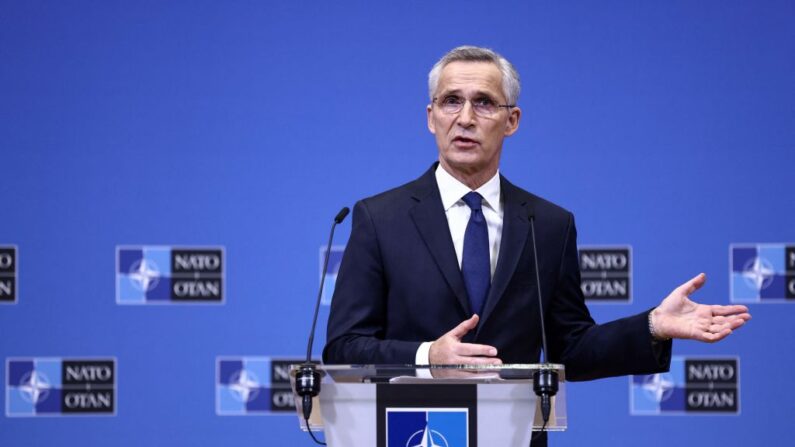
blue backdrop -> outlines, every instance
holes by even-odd
[[[444,52],[463,43],[492,47],[510,59],[523,76],[521,130],[506,142],[501,171],[512,181],[575,212],[581,244],[632,244],[635,300],[631,305],[592,306],[595,319],[606,321],[652,307],[675,286],[703,270],[710,280],[696,298],[708,304],[729,302],[729,243],[795,241],[792,175],[795,160],[795,5],[792,1],[544,2],[330,2],[202,1],[0,1],[0,244],[19,248],[19,304],[0,306],[0,357],[115,357],[118,362],[118,413],[116,417],[0,418],[0,442],[3,446],[110,445],[312,445],[293,417],[223,417],[215,415],[215,356],[240,355],[301,356],[318,283],[318,250],[339,207],[418,177],[436,157],[435,141],[426,129],[427,70]],[[785,443],[795,395],[788,383],[792,361],[794,306],[752,305],[753,322],[717,346],[675,341],[674,355],[738,356],[741,361],[741,414],[736,416],[643,417],[629,415],[627,378],[569,384],[569,432],[551,436],[555,446],[598,444],[671,445]],[[226,250],[226,304],[214,306],[120,306],[114,301],[116,245],[224,246]],[[338,244],[345,244],[350,222],[340,227]]]

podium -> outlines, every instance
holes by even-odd
[[[497,366],[449,365],[317,365],[322,378],[320,395],[314,398],[309,427],[314,432],[323,431],[328,445],[332,447],[349,446],[399,447],[414,446],[528,446],[535,430],[562,431],[567,428],[564,366],[557,364],[515,364]],[[533,391],[533,374],[541,369],[558,371],[559,389],[553,398],[549,422],[544,426],[538,399]],[[296,395],[295,402],[301,429],[307,430],[300,397]],[[295,375],[299,365],[292,365],[291,380],[295,391]]]

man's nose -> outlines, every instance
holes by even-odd
[[[464,102],[463,106],[458,115],[458,124],[462,126],[467,127],[473,124],[475,117],[474,108],[472,102],[468,100]]]

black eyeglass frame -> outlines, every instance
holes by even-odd
[[[436,103],[439,97],[433,97],[432,103],[437,105],[442,108],[442,112],[449,114],[455,114],[460,113],[467,101],[472,105],[473,111],[476,115],[483,117],[491,117],[496,111],[486,114],[478,113],[478,106],[474,103],[472,99],[464,98],[458,109],[454,111],[444,111],[444,105]],[[495,104],[495,107],[499,108],[503,108],[510,109],[516,107],[516,104]],[[456,96],[457,98],[461,97]]]

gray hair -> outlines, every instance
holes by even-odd
[[[440,75],[443,68],[450,63],[458,61],[473,62],[489,62],[495,64],[500,70],[502,74],[502,88],[508,104],[514,105],[518,99],[520,91],[520,83],[519,74],[511,63],[501,55],[490,49],[486,48],[471,46],[460,46],[450,51],[446,54],[433,66],[428,75],[429,98],[432,101],[437,88]]]

